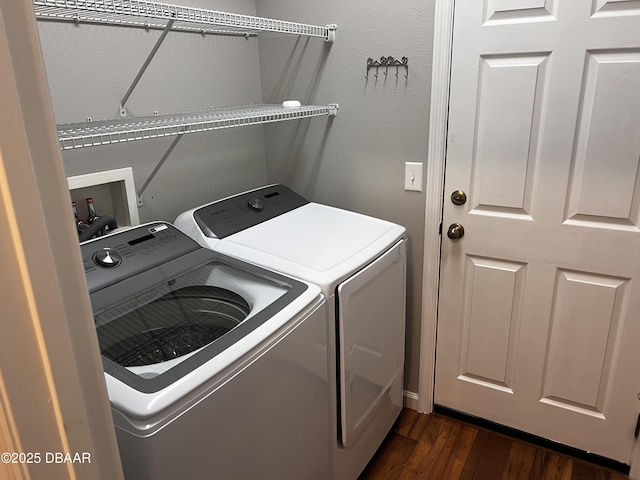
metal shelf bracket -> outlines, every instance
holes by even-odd
[[[137,193],[137,201],[138,207],[144,206],[142,198],[142,194],[152,180],[158,172],[167,159],[168,159],[172,152],[184,135],[179,133],[176,137],[160,160],[154,169],[146,180],[140,188]]]
[[[127,113],[125,105],[136,86],[163,42],[175,22],[173,19],[168,22],[159,38],[146,59],[120,103],[120,117],[127,117]]]

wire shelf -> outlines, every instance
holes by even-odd
[[[332,43],[335,35],[335,25],[319,26],[231,13],[139,0],[33,0],[36,17],[42,19],[134,26],[142,26],[148,28],[164,28],[165,24],[154,22],[152,20],[176,21],[171,29],[211,33],[250,34],[260,32],[273,32],[323,38]]]
[[[333,104],[327,106],[304,106],[289,108],[278,105],[251,105],[232,108],[218,109],[159,116],[77,123],[62,124],[58,125],[58,136],[61,149],[66,150],[148,139],[236,127],[254,125],[326,115],[337,115],[337,105]]]

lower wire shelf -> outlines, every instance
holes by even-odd
[[[326,115],[335,117],[339,105],[285,107],[281,105],[267,105],[261,104],[227,108],[213,109],[186,113],[146,117],[138,117],[77,123],[58,124],[58,136],[61,149],[65,150],[141,140],[243,126],[247,126]]]

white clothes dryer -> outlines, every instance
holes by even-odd
[[[275,479],[294,478],[324,480],[330,476],[330,454],[326,439],[329,434],[329,391],[326,352],[326,304],[319,287],[207,250],[166,222],[154,222],[80,244],[116,432],[126,479]]]
[[[283,185],[272,185],[217,201],[183,213],[175,221],[176,226],[204,246],[233,257],[316,284],[322,289],[329,305],[327,331],[332,394],[331,409],[331,443],[333,477],[340,480],[355,479],[368,463],[389,431],[402,408],[403,402],[406,284],[406,231],[404,227],[382,220],[329,206],[310,202]]]

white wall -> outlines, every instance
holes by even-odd
[[[268,181],[284,183],[312,200],[382,218],[405,226],[410,236],[407,319],[407,351],[405,389],[418,392],[418,380],[425,198],[424,193],[404,192],[404,162],[427,162],[434,1],[408,1],[256,0],[258,15],[320,25],[338,23],[335,43],[331,45],[319,40],[277,36],[262,36],[259,41],[260,61],[263,100],[267,103],[279,103],[286,99],[296,99],[306,103],[322,105],[337,103],[341,106],[334,120],[314,119],[297,123],[265,126],[265,138]],[[395,69],[390,68],[386,77],[379,70],[377,81],[371,74],[365,79],[367,57],[378,59],[382,56],[409,57],[409,79],[404,79],[402,69],[396,81]]]

